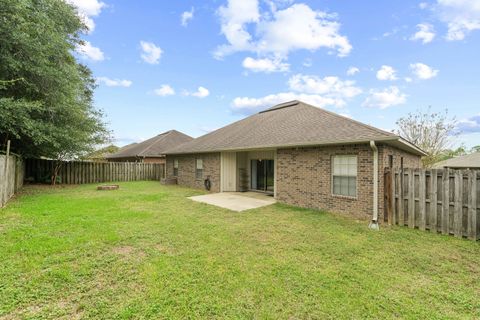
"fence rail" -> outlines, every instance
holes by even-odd
[[[466,237],[473,240],[478,240],[480,236],[480,171],[470,170],[434,169],[429,170],[421,169],[406,169],[397,171],[386,169],[385,174],[385,204],[387,221],[391,224],[404,226],[448,234],[458,237]]]
[[[67,161],[61,162],[61,164],[58,174],[57,183],[64,184],[77,184],[96,183],[126,181],[155,180],[159,181],[163,178],[164,172],[164,164],[152,163],[114,162]],[[37,159],[27,159],[26,164],[26,172],[25,176],[27,180],[41,183],[50,182],[51,176],[57,161],[53,160]]]

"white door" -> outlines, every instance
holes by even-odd
[[[236,191],[236,179],[237,173],[236,156],[236,152],[221,152],[221,192],[232,192]]]

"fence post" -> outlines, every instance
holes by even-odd
[[[468,195],[468,224],[467,228],[468,238],[472,240],[477,240],[478,237],[477,232],[477,173],[474,169],[468,172],[468,186],[469,190]]]
[[[442,208],[442,233],[448,235],[449,233],[449,218],[450,196],[449,192],[450,176],[450,172],[448,168],[445,168],[443,172],[443,187]]]

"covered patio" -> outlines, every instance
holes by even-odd
[[[221,152],[221,192],[242,192],[249,191],[262,192],[271,195],[275,195],[275,187],[276,167],[275,163],[276,157],[276,149],[264,149],[264,150],[229,152]]]

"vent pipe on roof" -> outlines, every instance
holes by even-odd
[[[378,219],[378,149],[376,145],[374,140],[370,141],[370,146],[373,152],[373,215],[372,220],[369,225],[369,228],[376,230],[379,230]]]

